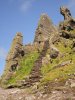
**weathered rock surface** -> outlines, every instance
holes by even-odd
[[[54,59],[58,57],[59,53],[59,50],[55,47],[52,45],[50,47],[50,57]]]
[[[50,91],[52,92],[48,94],[43,94],[43,92],[39,92],[39,91],[36,93],[32,94],[28,92],[26,91],[28,90],[22,89],[9,89],[5,90],[0,88],[0,100],[71,100],[69,99],[74,100],[75,100],[75,94],[73,90],[72,91],[69,89],[63,87],[62,91],[61,89],[57,90]]]
[[[71,66],[74,67],[74,62],[75,64],[74,58],[74,56],[72,60],[72,57],[75,51],[75,21],[72,17],[70,11],[65,7],[61,7],[60,10],[61,13],[64,17],[64,21],[60,23],[59,28],[55,27],[47,15],[45,14],[42,15],[38,24],[38,26],[35,33],[35,38],[33,43],[31,44],[23,45],[23,38],[21,33],[17,33],[12,43],[11,48],[8,54],[6,61],[6,68],[4,73],[2,77],[2,82],[6,83],[5,82],[10,79],[13,74],[17,72],[18,68],[22,66],[19,66],[19,60],[25,55],[32,52],[33,51],[37,51],[39,52],[39,56],[35,62],[29,75],[21,80],[20,81],[20,88],[34,87],[33,88],[35,93],[37,91],[37,93],[33,94],[26,93],[26,90],[22,89],[23,90],[17,89],[6,90],[0,89],[0,99],[3,100],[47,100],[68,100],[70,99],[75,100],[75,80],[73,79],[75,76],[75,75],[71,68]],[[48,76],[46,78],[48,79],[46,80],[44,76],[47,75],[49,75],[51,76],[51,74],[54,76],[50,77],[53,79],[50,84],[46,83],[49,85],[44,84],[43,87],[45,95],[37,90],[38,89],[39,85],[38,86],[39,82],[41,85],[40,79],[42,78],[43,80],[44,77],[45,81],[45,82],[50,80],[49,79]],[[41,67],[45,65],[46,68],[46,65],[48,69],[47,63],[48,64],[50,64],[49,67],[52,67],[46,71],[46,74],[42,75],[44,73],[41,73]],[[16,85],[9,84],[9,88],[11,88],[15,86]],[[70,76],[72,79],[67,80],[67,78]],[[54,73],[51,71],[55,71],[56,73]],[[71,74],[73,74],[73,77],[71,77]],[[48,93],[48,89],[49,90],[49,94],[45,94]],[[50,73],[48,72],[50,71],[53,73]],[[66,78],[62,77],[65,76],[66,76]],[[62,73],[58,73],[59,71]],[[70,73],[71,71],[73,72],[71,73]],[[62,75],[59,74],[63,73],[62,74]],[[65,75],[63,74],[64,72],[65,74]],[[57,77],[55,76],[56,74],[57,76]],[[63,51],[62,49],[63,47]],[[68,68],[69,66],[69,70]],[[42,81],[43,82],[44,80]]]
[[[27,54],[34,51],[37,51],[37,47],[38,48],[36,43],[32,44],[28,44],[24,46],[23,45],[25,54]]]
[[[75,80],[71,79],[68,79],[65,84],[67,86],[73,88],[75,88]]]
[[[3,76],[1,77],[5,79],[2,80],[7,80],[12,76],[13,72],[17,70],[19,66],[19,62],[18,62],[20,58],[24,56],[23,43],[23,37],[21,33],[17,33],[14,39],[13,38],[13,42],[12,42],[10,50],[7,56],[6,61],[5,70]]]
[[[60,8],[60,13],[64,16],[64,20],[68,20],[72,19],[72,17],[69,9],[63,6],[61,7]]]
[[[57,35],[58,34],[58,30],[57,29],[53,24],[52,22],[46,14],[42,14],[39,21],[38,26],[37,30],[36,28],[35,36],[34,43],[37,43],[40,48],[41,46],[39,45],[44,45],[44,43],[46,40],[50,40],[50,42],[52,37],[53,39],[53,35],[56,34]]]
[[[23,56],[24,56],[23,43],[23,37],[21,33],[17,33],[14,39],[13,40],[10,50],[6,59],[6,66],[12,66],[9,68],[12,68],[8,70],[13,71],[17,69],[18,64],[18,60]]]
[[[64,21],[60,23],[59,27],[62,31],[63,30],[69,31],[74,29],[75,27],[75,19],[72,18],[71,14],[69,9],[65,7],[61,7],[60,10],[61,13],[64,17]]]

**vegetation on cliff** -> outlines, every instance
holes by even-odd
[[[67,8],[63,7],[62,6],[60,10],[62,15],[64,15],[64,21],[59,24],[59,28],[55,27],[49,19],[47,15],[42,15],[42,17],[40,19],[38,27],[35,34],[35,38],[34,41],[32,45],[30,44],[26,46],[25,47],[22,43],[22,38],[21,34],[18,34],[19,40],[16,35],[15,41],[13,39],[13,45],[14,52],[11,47],[11,52],[10,50],[9,55],[6,63],[6,69],[8,68],[9,73],[7,73],[6,78],[4,78],[6,81],[7,82],[3,84],[7,86],[5,87],[12,87],[12,85],[17,86],[30,87],[35,85],[38,83],[39,88],[41,85],[42,87],[46,85],[47,83],[57,83],[61,84],[61,83],[65,85],[67,81],[67,80],[72,79],[74,80],[75,78],[75,22],[71,15],[69,10]],[[17,43],[16,41],[17,39]],[[57,84],[53,84],[55,85]],[[14,44],[15,43],[15,46]],[[8,77],[9,76],[11,77]],[[74,84],[73,85],[74,87]]]
[[[28,54],[22,58],[20,59],[19,64],[20,68],[14,72],[11,78],[7,81],[7,85],[14,85],[12,84],[16,85],[19,85],[20,81],[26,78],[30,73],[33,67],[34,63],[38,57],[39,55],[40,54],[36,51],[34,51]]]

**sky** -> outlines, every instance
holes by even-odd
[[[41,14],[44,13],[48,14],[48,15],[55,25],[58,25],[59,22],[63,20],[63,16],[60,13],[60,6],[64,6],[63,5],[68,7],[69,8],[71,12],[73,17],[75,17],[75,0],[0,0],[0,75],[2,74],[5,66],[5,60],[7,55],[13,39],[17,31],[18,32],[22,32],[24,40],[23,41],[24,44],[31,43],[33,42],[35,34],[35,31],[37,27],[39,19]]]

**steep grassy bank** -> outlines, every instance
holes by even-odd
[[[53,61],[47,65],[43,65],[41,69],[41,74],[42,72],[43,77],[41,81],[41,84],[46,84],[48,82],[55,82],[55,81],[59,82],[63,82],[70,78],[74,78],[75,76],[74,77],[75,73],[75,54],[72,48],[72,40],[68,40],[70,39],[66,40],[66,42],[62,41],[62,40],[59,42],[57,42],[54,44],[60,52],[61,54],[61,56],[51,60]],[[67,41],[67,45],[65,47],[65,44]]]
[[[40,54],[36,51],[33,52],[28,54],[21,59],[19,63],[20,63],[20,68],[16,71],[15,71],[13,76],[7,81],[7,85],[16,84],[20,83],[18,82],[24,79],[26,78],[24,77],[27,77],[30,73],[33,67],[34,63],[38,57],[39,55]]]

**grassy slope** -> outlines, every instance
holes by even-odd
[[[62,81],[62,82],[71,77],[74,77],[70,75],[73,75],[75,72],[75,54],[71,48],[72,48],[72,44],[73,40],[71,39],[67,39],[64,43],[64,40],[61,40],[61,41],[54,44],[56,48],[57,47],[61,53],[62,54],[65,56],[61,57],[57,57],[56,59],[52,59],[52,63],[49,62],[49,64],[41,67],[41,72],[43,76],[43,78],[41,80],[41,84],[44,84],[50,81],[53,82],[57,79],[58,81]],[[38,57],[39,55],[38,53],[34,51],[34,52],[31,53],[21,59],[20,64],[21,67],[14,73],[13,77],[11,77],[10,81],[9,79],[7,83],[8,85],[11,84],[15,84],[19,81],[25,79],[25,77],[26,77],[30,74],[31,70],[33,67],[34,63]],[[63,62],[67,61],[71,60],[72,60],[72,63],[68,65],[66,65],[62,67],[60,67],[53,69],[54,67],[62,63]],[[47,55],[48,54],[50,53],[48,49]],[[67,46],[65,48],[65,44],[66,42]]]
[[[58,81],[62,81],[62,82],[71,77],[73,78],[74,77],[70,75],[73,75],[75,72],[75,55],[71,48],[72,47],[71,42],[72,44],[72,40],[67,40],[67,47],[65,47],[63,42],[59,42],[54,45],[59,49],[62,54],[64,54],[66,55],[60,58],[59,57],[55,59],[53,59],[53,63],[49,63],[49,65],[47,66],[42,66],[41,71],[43,75],[43,79],[41,81],[42,84],[44,84],[50,81],[53,82],[57,79]],[[63,63],[61,62],[69,61],[67,60],[72,60],[72,63],[68,65],[66,65],[62,67],[53,69],[53,67],[55,67],[57,65]]]
[[[12,84],[17,84],[18,81],[22,80],[29,75],[33,67],[34,63],[38,57],[39,56],[38,52],[35,51],[23,57],[20,61],[20,67],[9,80],[8,79],[7,85]]]

